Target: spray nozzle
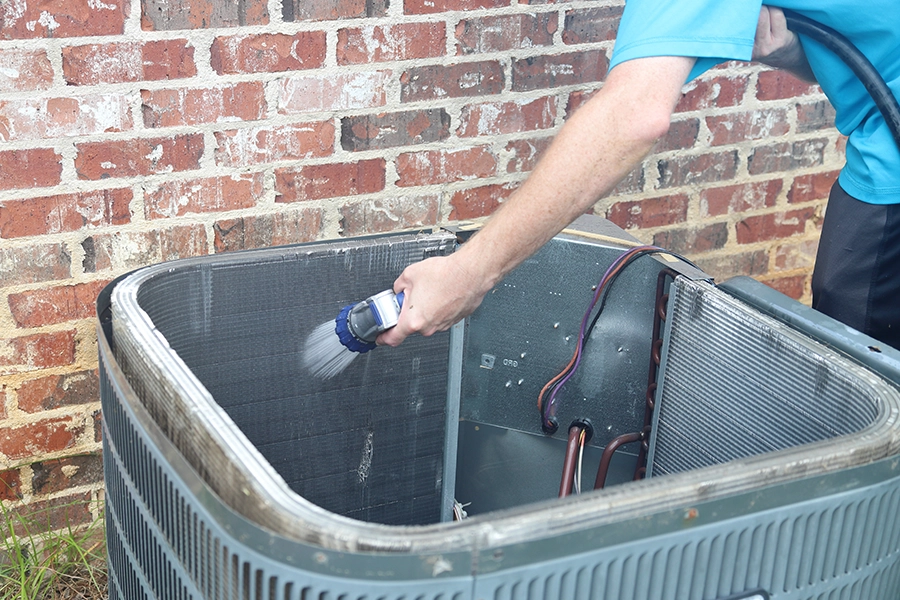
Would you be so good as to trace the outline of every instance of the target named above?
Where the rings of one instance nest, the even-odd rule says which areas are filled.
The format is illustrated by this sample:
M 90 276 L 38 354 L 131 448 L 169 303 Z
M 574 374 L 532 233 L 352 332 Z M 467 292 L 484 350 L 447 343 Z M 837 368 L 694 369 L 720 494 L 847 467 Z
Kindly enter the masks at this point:
M 351 351 L 363 353 L 375 348 L 375 340 L 380 333 L 396 325 L 398 320 L 404 297 L 404 293 L 394 294 L 392 290 L 386 290 L 356 304 L 344 307 L 337 316 L 335 330 L 342 344 Z

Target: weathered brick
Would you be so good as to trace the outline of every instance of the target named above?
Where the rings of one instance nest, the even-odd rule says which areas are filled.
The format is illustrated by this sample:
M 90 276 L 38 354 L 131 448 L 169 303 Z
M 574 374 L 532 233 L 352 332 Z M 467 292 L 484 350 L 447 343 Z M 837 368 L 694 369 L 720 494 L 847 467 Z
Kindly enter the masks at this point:
M 0 501 L 15 501 L 21 499 L 22 495 L 21 488 L 21 476 L 18 469 L 11 469 L 0 472 Z
M 80 179 L 95 180 L 119 177 L 131 177 L 162 173 L 192 170 L 199 167 L 204 148 L 203 134 L 196 133 L 170 137 L 148 138 L 86 143 L 76 145 L 77 153 L 75 160 L 75 167 Z
M 114 269 L 119 271 L 182 258 L 205 255 L 208 251 L 206 231 L 202 225 L 195 224 L 168 228 L 163 230 L 119 232 L 112 234 L 100 234 L 88 237 L 81 243 L 84 253 L 83 268 L 86 273 L 93 273 Z
M 695 257 L 694 262 L 705 272 L 713 276 L 718 280 L 722 281 L 738 275 L 755 276 L 763 275 L 768 272 L 769 256 L 767 250 L 761 249 L 753 251 L 707 257 L 705 256 Z
M 450 220 L 461 220 L 472 219 L 487 216 L 493 213 L 501 203 L 513 193 L 518 186 L 514 184 L 493 184 L 454 192 L 450 199 L 451 213 Z
M 675 229 L 660 232 L 654 235 L 653 244 L 681 254 L 691 254 L 714 251 L 723 248 L 728 240 L 728 224 L 723 222 L 703 226 Z
M 695 145 L 698 136 L 700 125 L 699 119 L 686 119 L 671 122 L 667 133 L 657 142 L 652 151 L 654 153 L 691 148 Z
M 215 212 L 250 208 L 256 205 L 264 190 L 263 173 L 249 173 L 239 175 L 190 179 L 186 180 L 168 181 L 146 189 L 144 198 L 145 216 L 148 219 L 170 218 L 191 213 Z
M 0 39 L 60 38 L 122 34 L 129 3 L 124 1 L 107 3 L 90 0 L 31 0 L 27 2 L 6 2 L 0 6 Z
M 797 116 L 797 129 L 798 133 L 806 133 L 834 127 L 836 113 L 834 108 L 828 100 L 823 100 L 810 104 L 796 104 Z
M 426 196 L 422 197 L 398 197 L 364 200 L 346 204 L 340 210 L 341 218 L 342 236 L 353 236 L 381 232 L 387 232 L 435 225 L 439 219 L 439 200 L 437 196 Z
M 828 144 L 828 140 L 819 138 L 792 142 L 783 142 L 771 145 L 755 148 L 748 159 L 748 168 L 751 175 L 779 172 L 820 165 L 824 163 L 824 152 Z
M 98 410 L 91 414 L 94 428 L 94 439 L 95 443 L 100 444 L 102 441 L 102 433 L 103 429 L 102 416 L 102 412 Z
M 497 158 L 486 145 L 477 147 L 451 150 L 433 150 L 405 153 L 399 155 L 396 162 L 398 177 L 396 184 L 399 187 L 421 186 L 491 177 L 497 174 L 498 162 Z
M 738 158 L 737 151 L 732 151 L 690 156 L 678 156 L 658 161 L 657 166 L 660 177 L 660 188 L 666 188 L 716 182 L 734 178 L 737 172 Z
M 274 33 L 252 34 L 215 38 L 211 48 L 211 66 L 219 74 L 280 72 L 294 70 L 313 69 L 321 67 L 324 63 L 326 52 L 326 36 L 324 31 L 303 31 L 291 35 Z
M 621 6 L 609 6 L 566 11 L 564 29 L 562 35 L 563 43 L 568 44 L 596 43 L 615 39 L 620 17 L 623 10 Z
M 124 94 L 97 94 L 74 98 L 45 98 L 13 100 L 0 102 L 0 140 L 29 140 L 86 135 L 130 130 L 134 127 L 128 100 Z
M 36 334 L 21 337 L 0 339 L 0 375 L 31 371 L 46 368 L 68 365 L 74 363 L 75 347 L 75 330 Z
M 5 65 L 0 71 L 0 92 L 44 90 L 52 86 L 54 72 L 47 53 L 44 49 L 32 50 L 12 48 L 0 49 L 0 64 Z
M 312 2 L 305 0 L 285 0 L 282 4 L 283 21 L 288 22 L 313 21 L 327 21 L 353 18 L 372 17 L 385 17 L 391 0 L 319 0 Z
M 141 90 L 143 117 L 145 126 L 153 128 L 214 123 L 237 120 L 250 121 L 261 119 L 266 116 L 266 105 L 263 84 L 259 82 L 245 82 L 214 88 L 190 89 Z
M 458 22 L 455 30 L 457 42 L 457 55 L 465 55 L 497 52 L 552 45 L 554 33 L 558 30 L 558 13 L 545 13 L 498 15 L 463 19 Z
M 66 286 L 13 293 L 8 296 L 8 302 L 13 319 L 17 327 L 26 328 L 35 328 L 80 319 L 90 318 L 96 315 L 95 305 L 98 294 L 108 281 L 97 281 Z
M 800 203 L 818 200 L 823 200 L 829 197 L 831 189 L 838 177 L 840 171 L 829 171 L 829 172 L 810 174 L 795 177 L 788 192 L 787 197 L 789 203 Z
M 780 292 L 785 295 L 796 300 L 800 300 L 809 288 L 808 283 L 809 278 L 805 275 L 795 275 L 793 276 L 786 276 L 762 279 L 761 282 L 775 290 Z
M 514 133 L 552 128 L 555 124 L 557 110 L 554 97 L 545 97 L 534 100 L 522 100 L 468 105 L 463 108 L 457 133 L 461 137 L 468 137 Z
M 344 110 L 374 108 L 386 105 L 386 91 L 391 73 L 384 71 L 358 73 L 344 72 L 331 76 L 301 76 L 282 79 L 276 84 L 280 87 L 278 97 L 278 112 L 282 114 L 299 114 L 313 112 L 330 112 Z
M 0 151 L 0 190 L 44 187 L 57 185 L 61 180 L 62 167 L 61 163 L 62 157 L 51 149 L 38 148 L 40 149 Z
M 0 201 L 0 237 L 7 238 L 52 234 L 90 228 L 124 224 L 130 221 L 129 205 L 133 195 L 131 190 L 127 188 L 111 189 L 18 200 Z
M 548 89 L 561 86 L 601 81 L 605 78 L 609 63 L 606 53 L 601 50 L 590 50 L 557 55 L 546 55 L 512 60 L 512 91 L 529 91 L 541 89 Z
M 568 120 L 575 112 L 579 108 L 592 98 L 599 90 L 575 90 L 569 94 L 566 105 L 565 118 Z
M 331 121 L 312 122 L 272 127 L 252 128 L 215 132 L 217 144 L 215 155 L 217 164 L 232 167 L 247 166 L 282 161 L 324 157 L 333 154 L 335 143 L 335 127 Z
M 305 208 L 300 210 L 283 213 L 267 214 L 219 220 L 214 226 L 214 245 L 216 253 L 313 241 L 317 239 L 321 233 L 324 221 L 324 211 L 320 208 Z
M 760 182 L 746 183 L 719 187 L 706 187 L 700 191 L 700 209 L 702 217 L 739 213 L 751 210 L 756 210 L 774 206 L 783 187 L 783 180 L 778 179 Z
M 410 68 L 401 75 L 401 102 L 413 102 L 449 98 L 493 95 L 502 92 L 504 85 L 504 75 L 502 65 L 497 61 L 481 61 L 448 65 L 430 65 Z
M 756 97 L 760 100 L 775 100 L 795 97 L 817 92 L 819 87 L 804 81 L 784 70 L 770 70 L 759 72 L 756 89 Z
M 178 79 L 196 76 L 197 72 L 193 57 L 194 50 L 185 39 L 176 39 L 148 42 L 120 42 L 64 47 L 62 51 L 64 78 L 69 85 L 97 85 L 103 83 L 115 83 L 160 80 Z
M 525 140 L 517 140 L 509 142 L 506 147 L 507 152 L 512 153 L 513 157 L 509 161 L 507 165 L 507 173 L 519 173 L 530 172 L 534 168 L 542 154 L 552 141 L 551 137 Z
M 683 95 L 676 107 L 675 112 L 685 112 L 715 108 L 723 108 L 736 106 L 741 103 L 749 84 L 749 76 L 744 75 L 730 76 L 723 75 L 711 78 L 697 79 L 688 82 L 683 89 Z
M 59 375 L 53 375 L 24 382 L 18 389 L 17 396 L 19 409 L 29 413 L 37 413 L 66 406 L 75 406 L 99 401 L 99 384 L 98 371 L 94 369 Z
M 786 238 L 804 233 L 808 221 L 817 215 L 812 207 L 787 211 L 747 217 L 736 223 L 736 239 L 739 244 L 746 244 Z
M 0 248 L 0 287 L 65 279 L 71 277 L 71 257 L 63 244 L 36 244 L 25 247 Z
M 88 454 L 32 463 L 32 489 L 34 493 L 42 495 L 59 493 L 74 487 L 99 484 L 103 482 L 103 462 L 100 454 Z
M 775 268 L 781 271 L 789 271 L 801 269 L 810 270 L 814 267 L 818 244 L 818 239 L 813 240 L 806 240 L 794 243 L 779 244 L 775 251 Z
M 770 137 L 780 137 L 789 132 L 790 126 L 787 120 L 787 114 L 785 109 L 765 109 L 707 117 L 706 122 L 711 134 L 710 145 L 715 146 L 739 143 L 748 140 L 755 140 Z
M 643 165 L 638 165 L 618 183 L 609 196 L 627 195 L 640 193 L 644 191 L 645 181 L 645 177 Z
M 266 2 L 224 2 L 213 0 L 141 0 L 141 26 L 144 31 L 194 30 L 198 29 L 263 25 L 270 23 Z
M 346 117 L 341 119 L 341 145 L 344 150 L 351 151 L 372 150 L 434 142 L 447 139 L 449 135 L 450 117 L 444 108 L 402 112 L 375 114 Z
M 276 184 L 277 202 L 294 202 L 307 200 L 359 195 L 377 192 L 385 189 L 386 165 L 384 159 L 373 159 L 350 163 L 309 165 L 298 168 L 275 169 Z
M 407 15 L 416 15 L 440 13 L 454 11 L 465 11 L 481 9 L 498 8 L 511 5 L 511 0 L 403 0 L 403 13 Z
M 74 531 L 84 531 L 84 527 L 95 521 L 91 511 L 92 500 L 90 490 L 72 495 L 66 495 L 39 501 L 32 500 L 26 504 L 20 504 L 10 508 L 9 522 L 14 523 L 12 532 L 21 537 L 29 538 L 39 531 L 43 532 L 67 530 Z M 101 539 L 92 540 L 86 537 L 85 543 L 99 543 Z M 98 538 L 102 538 L 102 530 L 94 534 Z
M 339 29 L 338 33 L 337 52 L 338 65 L 365 64 L 375 62 L 396 61 L 439 57 L 444 55 L 446 48 L 446 29 L 443 21 L 433 23 L 406 23 L 389 25 Z
M 686 221 L 687 216 L 688 196 L 681 194 L 631 201 L 618 201 L 608 208 L 606 218 L 624 229 L 638 229 L 669 225 Z

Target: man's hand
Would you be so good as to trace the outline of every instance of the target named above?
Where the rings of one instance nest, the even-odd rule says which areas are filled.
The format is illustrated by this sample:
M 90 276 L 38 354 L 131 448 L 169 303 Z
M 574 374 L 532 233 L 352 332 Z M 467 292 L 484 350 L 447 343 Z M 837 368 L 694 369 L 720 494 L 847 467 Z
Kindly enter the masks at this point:
M 811 69 L 804 52 L 798 36 L 787 28 L 786 18 L 782 10 L 778 8 L 763 5 L 759 17 L 752 55 L 753 59 L 773 67 L 787 70 L 804 80 L 815 83 L 816 78 Z

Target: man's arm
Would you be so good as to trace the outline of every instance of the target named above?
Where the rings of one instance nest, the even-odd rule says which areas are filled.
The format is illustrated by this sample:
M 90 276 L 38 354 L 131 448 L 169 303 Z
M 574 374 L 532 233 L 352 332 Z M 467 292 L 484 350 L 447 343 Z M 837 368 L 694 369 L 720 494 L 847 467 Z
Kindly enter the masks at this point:
M 405 291 L 405 298 L 398 325 L 380 336 L 378 343 L 396 346 L 414 331 L 426 335 L 446 329 L 475 310 L 485 294 L 508 273 L 615 187 L 649 152 L 657 140 L 667 132 L 671 116 L 695 59 L 682 57 L 655 57 L 628 61 L 617 66 L 610 72 L 602 89 L 573 115 L 560 131 L 528 179 L 491 217 L 485 227 L 450 256 L 429 259 L 409 266 L 394 283 L 394 292 Z
M 799 78 L 812 83 L 816 83 L 816 78 L 809 64 L 797 34 L 788 29 L 785 16 L 781 9 L 763 5 L 760 14 L 754 43 L 752 59 L 776 68 L 788 70 Z

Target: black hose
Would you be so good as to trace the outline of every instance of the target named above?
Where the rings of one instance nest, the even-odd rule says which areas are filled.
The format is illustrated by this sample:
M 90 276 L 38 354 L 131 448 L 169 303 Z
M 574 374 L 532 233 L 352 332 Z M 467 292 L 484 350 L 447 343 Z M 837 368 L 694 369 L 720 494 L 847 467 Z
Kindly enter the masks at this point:
M 886 122 L 897 146 L 900 150 L 900 105 L 881 75 L 867 58 L 844 36 L 835 30 L 789 10 L 784 10 L 788 28 L 796 33 L 804 35 L 818 42 L 836 54 L 854 73 L 867 90 Z M 886 15 L 885 18 L 892 18 Z

